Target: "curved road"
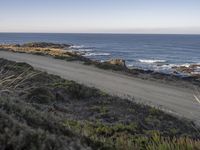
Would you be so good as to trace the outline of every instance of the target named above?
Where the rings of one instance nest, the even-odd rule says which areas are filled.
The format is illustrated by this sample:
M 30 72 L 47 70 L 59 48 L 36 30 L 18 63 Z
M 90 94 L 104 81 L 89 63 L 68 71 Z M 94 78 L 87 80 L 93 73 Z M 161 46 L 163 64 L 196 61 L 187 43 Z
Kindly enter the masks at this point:
M 25 62 L 31 65 L 37 69 L 48 72 L 48 73 L 58 75 L 65 79 L 72 80 L 85 84 L 89 86 L 93 86 L 111 94 L 120 96 L 124 97 L 128 95 L 135 98 L 137 101 L 142 102 L 156 106 L 160 107 L 166 111 L 171 112 L 190 119 L 194 121 L 199 124 L 200 122 L 200 105 L 194 98 L 192 90 L 184 88 L 172 86 L 161 83 L 150 81 L 140 79 L 120 74 L 105 70 L 103 70 L 90 66 L 83 65 L 79 63 L 75 62 L 67 62 L 62 60 L 54 59 L 50 57 L 33 55 L 29 54 L 13 53 L 12 52 L 0 51 L 0 58 L 4 58 L 15 61 L 20 62 Z

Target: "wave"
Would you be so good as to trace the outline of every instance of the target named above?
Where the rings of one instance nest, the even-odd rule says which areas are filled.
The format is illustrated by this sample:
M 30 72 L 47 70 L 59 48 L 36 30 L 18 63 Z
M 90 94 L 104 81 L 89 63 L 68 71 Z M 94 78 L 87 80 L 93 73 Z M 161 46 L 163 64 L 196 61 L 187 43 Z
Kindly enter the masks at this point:
M 109 56 L 111 54 L 109 53 L 87 53 L 82 56 L 88 57 L 91 56 Z
M 186 64 L 175 65 L 178 67 L 188 67 L 186 68 L 190 67 L 191 64 L 189 63 L 184 63 Z
M 94 50 L 91 49 L 80 49 L 76 51 L 83 52 L 90 52 Z
M 70 48 L 75 49 L 81 49 L 85 47 L 84 45 L 73 45 L 71 46 L 70 47 Z
M 133 67 L 135 65 L 133 64 L 126 64 L 128 68 L 129 67 Z
M 186 68 L 190 67 L 191 64 L 187 63 L 183 64 L 170 64 L 158 65 L 160 66 L 155 65 L 156 68 L 163 70 L 172 70 L 170 69 L 174 70 L 174 68 L 179 67 L 188 67 Z
M 156 59 L 158 60 L 154 59 L 139 59 L 139 62 L 144 63 L 152 64 L 153 63 L 163 63 L 168 62 L 166 60 L 162 60 Z
M 70 46 L 70 48 L 75 49 L 95 49 L 96 47 L 89 46 L 81 45 L 74 45 Z

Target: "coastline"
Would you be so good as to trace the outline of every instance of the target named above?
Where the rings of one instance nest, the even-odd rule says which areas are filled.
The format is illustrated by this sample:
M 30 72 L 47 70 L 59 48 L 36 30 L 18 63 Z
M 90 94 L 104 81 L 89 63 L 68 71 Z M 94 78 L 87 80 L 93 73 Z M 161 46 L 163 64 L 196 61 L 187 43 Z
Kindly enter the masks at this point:
M 59 59 L 67 61 L 76 61 L 81 63 L 85 65 L 89 65 L 94 66 L 101 69 L 107 70 L 111 70 L 118 73 L 123 74 L 134 77 L 140 78 L 145 80 L 149 80 L 159 82 L 175 85 L 182 86 L 190 88 L 194 88 L 193 85 L 199 87 L 200 85 L 200 76 L 198 75 L 193 75 L 188 73 L 194 71 L 195 67 L 199 68 L 199 65 L 192 65 L 190 69 L 189 65 L 188 67 L 182 66 L 174 66 L 174 73 L 169 73 L 159 72 L 152 70 L 144 70 L 133 66 L 131 67 L 127 66 L 125 61 L 121 59 L 116 59 L 111 59 L 107 61 L 103 61 L 94 60 L 84 56 L 86 52 L 78 49 L 81 48 L 71 44 L 60 44 L 41 42 L 34 42 L 32 43 L 27 43 L 19 45 L 20 44 L 1 44 L 0 47 L 0 51 L 8 51 L 20 53 L 25 53 L 44 56 L 48 56 L 52 57 L 56 59 Z M 120 60 L 121 62 L 120 63 L 116 62 L 116 60 Z M 110 64 L 112 60 L 114 60 L 114 63 Z M 176 84 L 178 83 L 176 82 L 180 83 L 182 84 Z M 143 60 L 141 61 L 145 61 L 147 60 Z

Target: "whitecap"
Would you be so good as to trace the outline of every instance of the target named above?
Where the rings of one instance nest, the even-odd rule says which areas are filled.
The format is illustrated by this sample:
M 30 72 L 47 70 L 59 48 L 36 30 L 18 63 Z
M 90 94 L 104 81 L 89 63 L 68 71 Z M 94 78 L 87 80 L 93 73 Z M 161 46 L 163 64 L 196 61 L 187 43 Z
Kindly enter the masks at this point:
M 183 64 L 177 66 L 179 67 L 190 67 L 191 64 L 187 63 Z
M 152 59 L 139 59 L 139 62 L 144 63 L 152 64 L 153 63 L 163 63 L 168 62 L 166 60 Z
M 168 66 L 172 67 L 170 68 L 177 67 L 188 67 L 186 68 L 190 67 L 191 64 L 189 63 L 185 63 L 183 64 L 169 64 Z M 163 64 L 163 66 L 164 66 L 164 65 Z
M 133 67 L 135 65 L 131 64 L 127 64 L 127 67 Z
M 76 51 L 83 52 L 90 52 L 94 50 L 91 49 L 80 49 Z
M 109 53 L 87 53 L 82 56 L 88 57 L 91 56 L 109 56 L 111 54 Z
M 159 66 L 157 66 L 163 70 L 167 70 L 171 69 L 177 65 L 174 64 L 168 64 Z
M 71 46 L 70 47 L 70 48 L 75 49 L 80 49 L 84 48 L 84 45 L 73 45 Z

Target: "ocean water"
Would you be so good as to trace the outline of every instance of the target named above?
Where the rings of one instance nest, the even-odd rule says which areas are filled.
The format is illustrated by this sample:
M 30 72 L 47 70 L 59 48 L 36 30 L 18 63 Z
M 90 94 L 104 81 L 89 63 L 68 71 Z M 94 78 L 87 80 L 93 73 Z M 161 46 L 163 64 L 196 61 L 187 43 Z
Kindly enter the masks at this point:
M 190 64 L 200 64 L 200 35 L 156 35 L 134 34 L 60 34 L 24 33 L 0 33 L 0 44 L 10 43 L 10 44 L 14 43 L 37 42 L 51 42 L 58 43 L 73 44 L 72 49 L 79 51 L 84 51 L 86 57 L 96 60 L 104 61 L 113 58 L 120 58 L 125 59 L 128 66 L 131 67 L 138 67 L 138 68 L 154 70 L 162 72 L 169 72 L 173 66 L 182 65 L 188 66 Z

